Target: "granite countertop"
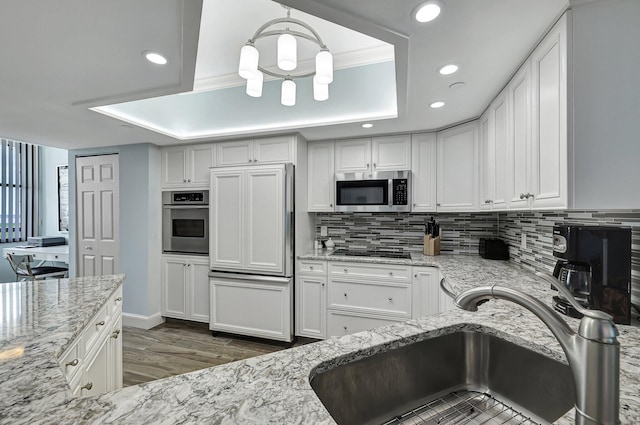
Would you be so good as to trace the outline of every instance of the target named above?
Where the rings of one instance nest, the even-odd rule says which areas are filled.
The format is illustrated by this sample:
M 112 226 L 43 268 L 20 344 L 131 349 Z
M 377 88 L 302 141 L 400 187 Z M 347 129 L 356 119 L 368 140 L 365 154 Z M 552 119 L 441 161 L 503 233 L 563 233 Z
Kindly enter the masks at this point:
M 299 347 L 127 388 L 95 397 L 69 400 L 62 396 L 39 403 L 11 405 L 11 422 L 42 423 L 152 423 L 165 424 L 182 423 L 257 424 L 271 423 L 284 424 L 331 424 L 335 423 L 310 387 L 309 379 L 314 373 L 378 352 L 460 330 L 482 330 L 564 362 L 564 355 L 555 339 L 534 315 L 514 304 L 502 301 L 489 301 L 473 313 L 457 309 L 436 315 Z M 547 284 L 531 273 L 507 262 L 486 260 L 470 256 L 450 256 L 430 257 L 414 256 L 408 264 L 439 267 L 451 287 L 456 291 L 476 286 L 494 283 L 520 289 L 549 303 L 552 294 Z M 640 334 L 634 326 L 619 326 L 621 348 L 621 402 L 620 419 L 623 424 L 640 423 Z M 561 424 L 574 423 L 572 410 L 557 422 Z M 309 254 L 298 258 L 305 259 L 327 259 L 322 256 Z M 568 318 L 569 323 L 575 330 L 578 320 Z M 60 372 L 59 380 L 57 389 L 65 381 Z M 50 359 L 50 367 L 57 366 L 54 359 Z

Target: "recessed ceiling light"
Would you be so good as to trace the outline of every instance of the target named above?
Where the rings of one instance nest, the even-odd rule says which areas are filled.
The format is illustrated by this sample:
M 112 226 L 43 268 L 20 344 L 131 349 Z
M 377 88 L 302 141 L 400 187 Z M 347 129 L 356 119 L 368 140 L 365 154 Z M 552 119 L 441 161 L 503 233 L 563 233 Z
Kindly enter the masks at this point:
M 443 66 L 438 69 L 438 72 L 442 75 L 449 75 L 455 73 L 459 68 L 457 65 L 453 64 L 449 64 Z
M 168 61 L 164 56 L 159 53 L 151 51 L 144 51 L 143 54 L 146 59 L 151 62 L 155 64 L 162 65 L 164 65 L 168 63 Z
M 429 0 L 421 4 L 416 7 L 413 12 L 413 16 L 415 20 L 421 23 L 429 22 L 437 18 L 441 13 L 444 5 L 441 1 L 437 0 Z
M 433 102 L 430 106 L 431 108 L 436 109 L 443 107 L 445 104 L 444 102 L 440 101 L 435 101 L 437 102 Z
M 365 128 L 372 128 L 373 126 L 374 125 L 370 123 L 369 123 L 362 124 L 362 127 Z

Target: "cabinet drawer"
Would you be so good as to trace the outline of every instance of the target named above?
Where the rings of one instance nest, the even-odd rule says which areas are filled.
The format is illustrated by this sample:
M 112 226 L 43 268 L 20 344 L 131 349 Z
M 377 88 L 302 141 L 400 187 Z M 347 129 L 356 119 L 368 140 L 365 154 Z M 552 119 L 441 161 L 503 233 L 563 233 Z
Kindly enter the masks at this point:
M 312 261 L 306 260 L 304 261 L 300 261 L 299 264 L 300 273 L 311 274 L 326 274 L 326 261 Z
M 122 310 L 122 304 L 123 300 L 122 295 L 122 286 L 120 286 L 111 297 L 109 301 L 108 300 L 109 310 L 108 315 L 111 317 L 115 317 L 119 316 L 119 315 Z
M 84 345 L 85 355 L 89 355 L 89 354 L 102 335 L 108 327 L 108 305 L 104 305 L 84 330 L 82 338 L 82 344 Z
M 58 360 L 61 368 L 68 382 L 70 382 L 76 374 L 82 370 L 83 362 L 83 357 L 80 349 L 81 345 L 76 338 L 76 340 L 70 348 L 66 350 Z
M 400 322 L 395 320 L 391 319 L 353 315 L 341 312 L 332 311 L 328 311 L 327 324 L 328 337 L 338 337 L 387 325 Z
M 357 282 L 348 280 L 336 279 L 332 279 L 329 283 L 328 303 L 330 308 L 342 309 L 376 314 L 391 315 L 406 318 L 411 318 L 411 301 L 412 289 L 410 285 L 402 285 L 391 283 L 379 283 Z
M 393 265 L 369 264 L 342 262 L 331 262 L 329 265 L 329 274 L 343 277 L 361 278 L 359 277 L 385 279 L 386 281 L 403 282 L 410 282 L 411 278 L 411 271 L 409 266 Z

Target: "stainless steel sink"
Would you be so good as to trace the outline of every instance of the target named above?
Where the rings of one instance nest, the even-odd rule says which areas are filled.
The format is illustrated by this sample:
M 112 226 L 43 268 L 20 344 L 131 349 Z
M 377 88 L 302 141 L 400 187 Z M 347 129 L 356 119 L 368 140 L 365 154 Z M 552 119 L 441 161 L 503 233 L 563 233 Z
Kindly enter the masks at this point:
M 479 332 L 460 331 L 376 354 L 311 376 L 311 386 L 336 422 L 340 424 L 435 423 L 466 423 L 473 415 L 480 416 L 482 408 L 488 410 L 480 420 L 485 420 L 492 415 L 499 417 L 498 423 L 536 423 L 553 422 L 574 407 L 575 398 L 574 383 L 569 366 L 540 354 L 488 334 Z

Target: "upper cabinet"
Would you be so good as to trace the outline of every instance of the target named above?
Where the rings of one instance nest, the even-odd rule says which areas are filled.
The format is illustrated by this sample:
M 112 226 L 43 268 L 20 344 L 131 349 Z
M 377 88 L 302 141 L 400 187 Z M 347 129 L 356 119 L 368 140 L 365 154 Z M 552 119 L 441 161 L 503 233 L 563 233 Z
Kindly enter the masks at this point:
M 431 212 L 436 211 L 436 183 L 437 179 L 436 166 L 437 161 L 436 154 L 436 133 L 424 133 L 411 135 L 412 145 L 412 162 L 411 166 L 412 174 L 412 212 Z
M 323 142 L 309 142 L 307 151 L 308 157 L 308 212 L 332 212 L 334 208 L 335 187 L 334 178 L 334 141 L 325 141 Z
M 205 188 L 209 186 L 209 168 L 215 166 L 216 162 L 216 153 L 215 144 L 198 144 L 200 145 L 182 146 L 173 146 L 162 149 L 162 188 L 193 188 L 200 187 Z
M 249 140 L 226 142 L 218 143 L 218 167 L 231 166 L 248 165 L 295 162 L 296 135 Z
M 531 158 L 531 64 L 528 60 L 511 80 L 507 87 L 510 120 L 507 156 L 509 164 L 508 198 L 510 209 L 520 209 L 529 207 L 526 195 L 530 191 L 532 170 L 533 166 Z
M 508 159 L 508 147 L 510 118 L 506 89 L 493 101 L 479 122 L 480 140 L 480 191 L 479 210 L 505 210 L 509 204 L 509 193 L 508 184 L 512 168 Z
M 472 211 L 478 209 L 479 155 L 478 121 L 457 126 L 437 133 L 437 211 Z
M 409 170 L 411 167 L 411 139 L 410 135 L 401 135 L 399 136 L 393 136 L 357 139 L 338 141 L 335 144 L 335 173 L 376 171 L 401 170 Z

